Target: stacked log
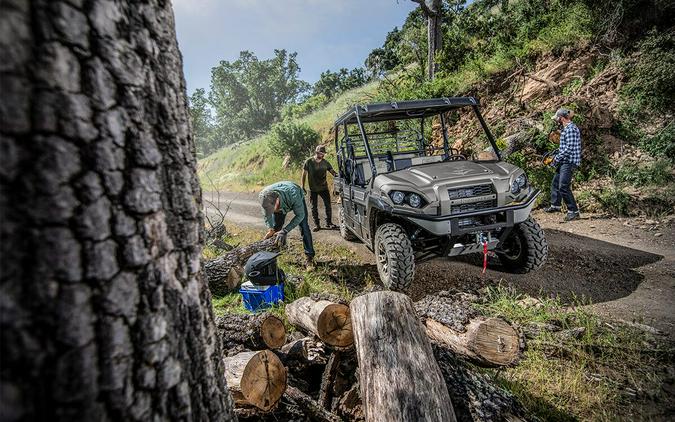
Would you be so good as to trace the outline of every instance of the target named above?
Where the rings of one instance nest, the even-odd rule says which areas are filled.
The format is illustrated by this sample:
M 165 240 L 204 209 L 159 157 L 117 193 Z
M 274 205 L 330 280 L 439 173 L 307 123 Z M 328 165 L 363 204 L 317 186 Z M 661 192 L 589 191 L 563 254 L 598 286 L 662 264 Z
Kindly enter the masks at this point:
M 235 349 L 239 346 L 242 346 L 249 350 L 276 349 L 281 348 L 286 342 L 286 330 L 282 320 L 271 314 L 266 312 L 259 314 L 228 314 L 216 317 L 216 328 L 225 350 Z
M 268 411 L 275 406 L 286 390 L 287 384 L 287 374 L 285 368 L 277 356 L 272 351 L 265 350 L 261 351 L 244 352 L 224 359 L 226 380 L 229 389 L 235 402 L 235 406 L 248 405 L 254 406 L 264 411 Z
M 329 345 L 334 347 L 343 348 L 351 346 L 353 342 L 352 328 L 349 307 L 343 304 L 333 302 L 325 300 L 318 300 L 316 301 L 309 297 L 304 297 L 286 305 L 286 313 L 289 323 L 309 333 L 316 335 L 324 342 Z

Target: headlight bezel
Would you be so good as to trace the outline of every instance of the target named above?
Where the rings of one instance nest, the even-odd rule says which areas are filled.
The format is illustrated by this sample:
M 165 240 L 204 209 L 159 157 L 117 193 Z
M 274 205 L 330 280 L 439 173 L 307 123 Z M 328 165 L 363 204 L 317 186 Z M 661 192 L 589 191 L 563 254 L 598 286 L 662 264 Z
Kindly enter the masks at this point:
M 421 209 L 425 207 L 428 203 L 428 202 L 423 195 L 417 192 L 404 191 L 398 190 L 391 190 L 387 195 L 394 205 L 399 206 L 408 206 L 415 209 Z M 396 200 L 401 198 L 401 194 L 403 198 L 399 201 Z M 418 198 L 419 202 L 418 204 L 416 199 L 413 198 Z
M 514 195 L 518 195 L 523 189 L 527 188 L 529 182 L 526 173 L 522 173 L 512 179 L 512 181 L 510 184 L 510 192 Z

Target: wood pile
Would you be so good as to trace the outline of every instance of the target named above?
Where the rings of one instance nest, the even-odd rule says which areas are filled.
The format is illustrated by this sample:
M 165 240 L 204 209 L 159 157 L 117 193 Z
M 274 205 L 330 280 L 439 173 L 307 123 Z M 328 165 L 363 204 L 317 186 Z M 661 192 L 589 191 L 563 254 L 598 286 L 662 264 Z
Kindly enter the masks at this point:
M 424 421 L 465 421 L 530 420 L 522 407 L 511 395 L 494 384 L 490 377 L 475 368 L 516 365 L 524 346 L 523 335 L 505 320 L 482 317 L 470 304 L 475 298 L 470 295 L 439 293 L 414 304 L 407 295 L 381 290 L 358 296 L 349 304 L 327 295 L 301 298 L 286 305 L 286 319 L 297 331 L 287 335 L 280 319 L 268 313 L 257 315 L 228 315 L 217 318 L 217 328 L 228 356 L 225 360 L 228 386 L 233 396 L 239 421 L 311 420 L 316 421 L 364 420 L 371 421 L 419 420 Z

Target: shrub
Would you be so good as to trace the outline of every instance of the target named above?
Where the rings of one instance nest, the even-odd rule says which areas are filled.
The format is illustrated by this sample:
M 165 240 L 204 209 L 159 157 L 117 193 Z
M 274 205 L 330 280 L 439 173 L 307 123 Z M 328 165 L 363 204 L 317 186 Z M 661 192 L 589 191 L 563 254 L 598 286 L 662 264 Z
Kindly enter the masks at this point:
M 648 186 L 662 186 L 667 184 L 673 182 L 672 164 L 666 160 L 661 159 L 657 161 L 641 165 L 629 163 L 624 163 L 616 169 L 615 181 L 629 183 L 637 187 Z
M 270 144 L 269 144 L 271 151 L 279 156 L 291 156 L 291 164 L 298 164 L 311 154 L 314 148 L 320 141 L 320 135 L 308 125 L 303 123 L 302 124 L 291 121 L 285 121 L 274 125 L 271 131 Z
M 629 206 L 631 201 L 630 195 L 617 186 L 611 186 L 613 187 L 604 188 L 597 193 L 592 194 L 595 198 L 602 206 L 605 209 L 615 215 L 622 216 L 628 215 Z

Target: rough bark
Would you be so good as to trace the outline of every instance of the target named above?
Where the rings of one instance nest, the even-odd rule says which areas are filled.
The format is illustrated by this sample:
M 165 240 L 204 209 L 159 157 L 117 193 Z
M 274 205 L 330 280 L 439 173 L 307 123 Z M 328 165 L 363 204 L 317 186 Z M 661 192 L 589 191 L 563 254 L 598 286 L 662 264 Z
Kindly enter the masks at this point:
M 203 268 L 211 293 L 216 296 L 224 295 L 237 287 L 241 281 L 243 270 L 243 266 L 248 259 L 254 254 L 261 251 L 274 251 L 279 250 L 275 244 L 275 240 L 272 238 L 252 243 L 252 244 L 234 249 L 215 259 L 205 262 Z
M 286 332 L 282 321 L 275 316 L 269 313 L 262 313 L 257 315 L 247 314 L 227 314 L 216 317 L 216 325 L 217 333 L 223 345 L 223 349 L 227 354 L 227 351 L 241 345 L 251 350 L 273 349 L 277 349 L 283 346 L 286 340 Z
M 455 416 L 450 398 L 438 365 L 433 355 L 431 345 L 415 313 L 412 302 L 407 295 L 389 291 L 381 291 L 363 295 L 356 298 L 350 304 L 356 352 L 358 360 L 360 389 L 367 421 L 455 421 Z
M 287 372 L 279 358 L 272 352 L 268 350 L 244 352 L 224 359 L 226 369 L 225 375 L 229 389 L 237 405 L 249 405 L 254 406 L 264 411 L 268 411 L 274 407 L 285 392 L 287 385 Z
M 0 52 L 0 156 L 0 269 L 0 354 L 2 358 L 0 405 L 3 420 L 233 420 L 232 405 L 224 380 L 220 346 L 216 340 L 210 294 L 200 271 L 203 218 L 201 192 L 195 169 L 194 143 L 190 132 L 182 60 L 177 46 L 171 2 L 153 0 L 148 2 L 9 0 L 0 3 Z
M 324 300 L 315 301 L 309 297 L 303 297 L 287 305 L 285 310 L 289 323 L 317 336 L 328 345 L 342 348 L 351 346 L 353 342 L 352 328 L 349 309 L 346 305 L 331 302 Z

